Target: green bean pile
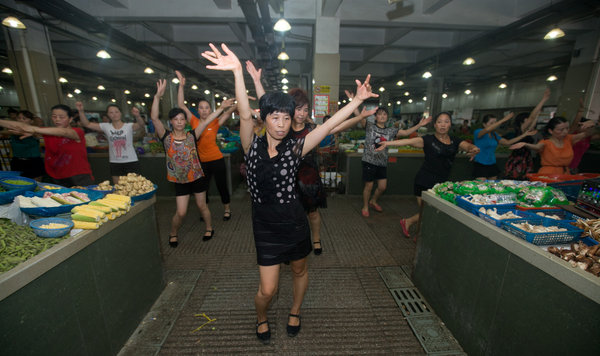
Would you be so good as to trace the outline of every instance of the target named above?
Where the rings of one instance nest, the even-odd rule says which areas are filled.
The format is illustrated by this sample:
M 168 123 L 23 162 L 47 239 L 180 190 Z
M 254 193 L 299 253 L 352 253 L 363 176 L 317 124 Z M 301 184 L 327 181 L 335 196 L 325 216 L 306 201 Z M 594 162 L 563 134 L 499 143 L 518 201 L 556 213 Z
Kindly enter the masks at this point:
M 0 273 L 6 272 L 22 262 L 30 258 L 35 256 L 58 243 L 68 236 L 60 238 L 43 238 L 37 237 L 32 229 L 28 226 L 20 226 L 7 219 L 0 219 Z

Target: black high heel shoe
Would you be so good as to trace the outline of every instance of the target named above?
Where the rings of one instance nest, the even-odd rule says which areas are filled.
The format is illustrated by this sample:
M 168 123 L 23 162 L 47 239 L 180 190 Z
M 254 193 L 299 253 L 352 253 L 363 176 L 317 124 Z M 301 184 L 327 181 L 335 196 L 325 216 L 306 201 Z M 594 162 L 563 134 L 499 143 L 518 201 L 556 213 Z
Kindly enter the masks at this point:
M 288 316 L 290 317 L 294 317 L 299 319 L 299 324 L 296 326 L 294 326 L 287 324 L 287 328 L 286 326 L 288 337 L 295 337 L 299 332 L 301 328 L 301 319 L 300 315 L 290 313 Z
M 313 242 L 313 245 L 318 244 L 319 244 L 319 248 L 314 248 L 314 254 L 317 255 L 317 256 L 322 254 L 323 248 L 322 250 L 322 245 L 320 241 Z
M 232 215 L 231 216 L 231 211 L 226 211 L 224 212 L 223 221 L 227 221 L 230 220 Z
M 270 327 L 267 320 L 264 321 L 259 323 L 258 321 L 256 324 L 256 335 L 259 340 L 264 344 L 266 344 L 270 343 L 271 334 Z M 264 324 L 266 323 L 269 328 L 267 331 L 260 333 L 258 331 L 259 326 Z
M 170 246 L 170 247 L 174 248 L 178 246 L 178 236 L 176 235 L 169 235 L 168 241 Z M 177 240 L 173 241 L 172 241 L 170 240 L 174 238 Z
M 214 234 L 215 230 L 214 228 L 211 230 L 207 230 L 205 231 L 205 235 L 203 237 L 203 241 L 207 241 L 211 239 L 212 239 L 212 238 Z M 210 231 L 210 235 L 206 235 L 206 233 L 209 233 Z

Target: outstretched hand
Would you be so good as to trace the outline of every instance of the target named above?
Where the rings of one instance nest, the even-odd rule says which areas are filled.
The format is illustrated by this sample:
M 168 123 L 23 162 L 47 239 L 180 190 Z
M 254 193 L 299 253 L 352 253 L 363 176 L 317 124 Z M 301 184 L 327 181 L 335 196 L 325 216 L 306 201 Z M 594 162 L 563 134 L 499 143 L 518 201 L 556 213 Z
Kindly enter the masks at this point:
M 184 86 L 185 86 L 186 80 L 186 79 L 182 74 L 180 71 L 176 70 L 175 72 L 177 77 L 179 81 L 179 85 Z
M 83 103 L 81 101 L 77 101 L 75 104 L 75 106 L 78 111 L 82 111 L 84 108 Z
M 510 146 L 509 145 L 509 149 L 514 150 L 519 149 L 524 147 L 526 143 L 524 142 L 519 142 L 514 144 Z
M 366 109 L 364 106 L 361 111 L 360 116 L 364 118 L 367 117 L 374 115 L 378 109 L 378 107 L 376 107 L 370 110 L 366 110 Z
M 224 100 L 222 101 L 221 106 L 222 109 L 226 109 L 235 105 L 235 99 L 233 98 L 229 98 L 231 99 Z
M 262 69 L 259 69 L 257 70 L 253 63 L 249 60 L 247 60 L 246 63 L 246 69 L 248 73 L 249 73 L 253 80 L 254 81 L 260 81 L 262 73 Z
M 166 88 L 167 83 L 165 79 L 159 79 L 159 81 L 157 83 L 157 91 L 155 96 L 157 96 L 160 98 L 164 95 Z
M 595 127 L 597 123 L 595 121 L 589 120 L 582 123 L 581 124 L 581 130 L 583 130 L 584 131 L 589 129 Z
M 546 88 L 546 90 L 544 92 L 543 96 L 543 100 L 548 100 L 550 97 L 551 93 L 550 88 Z
M 354 98 L 354 93 L 348 90 L 344 90 L 345 93 L 347 97 L 351 100 Z
M 226 55 L 221 54 L 218 48 L 211 43 L 210 42 L 211 51 L 206 51 L 201 55 L 215 65 L 207 65 L 206 68 L 209 69 L 227 71 L 232 71 L 237 69 L 241 69 L 241 64 L 237 56 L 223 43 L 221 47 L 225 54 Z
M 379 143 L 380 144 L 375 146 L 375 151 L 378 152 L 385 150 L 387 146 L 388 141 L 383 141 Z
M 530 129 L 532 130 L 528 130 L 526 133 L 526 136 L 532 136 L 536 135 L 538 131 L 535 129 Z
M 372 94 L 370 82 L 369 84 L 371 76 L 372 75 L 368 74 L 363 84 L 358 79 L 356 80 L 355 81 L 357 85 L 356 93 L 355 98 L 356 98 L 362 101 L 366 100 L 372 97 L 377 97 L 380 95 L 373 93 Z
M 514 112 L 511 112 L 505 116 L 509 119 L 507 120 L 512 120 L 510 119 L 514 118 L 515 115 Z
M 473 145 L 467 152 L 467 156 L 469 157 L 469 161 L 472 161 L 475 157 L 480 151 L 479 147 Z
M 428 125 L 433 119 L 433 117 L 431 116 L 427 117 L 423 117 L 420 121 L 418 125 L 421 127 Z

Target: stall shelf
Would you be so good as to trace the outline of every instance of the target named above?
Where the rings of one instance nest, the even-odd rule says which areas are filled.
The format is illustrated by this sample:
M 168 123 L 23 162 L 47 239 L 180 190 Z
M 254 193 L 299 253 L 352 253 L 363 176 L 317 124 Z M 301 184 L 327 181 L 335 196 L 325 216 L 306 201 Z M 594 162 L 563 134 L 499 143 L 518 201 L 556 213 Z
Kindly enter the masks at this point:
M 415 284 L 467 353 L 475 355 L 553 354 L 600 354 L 598 335 L 600 308 L 600 278 L 571 265 L 538 246 L 531 244 L 428 192 L 423 192 L 424 205 L 422 219 L 421 234 L 418 239 L 413 278 Z
M 98 230 L 88 230 L 71 237 L 0 275 L 0 355 L 116 355 L 162 291 L 164 286 L 154 205 L 156 197 L 135 204 L 127 214 L 101 225 Z

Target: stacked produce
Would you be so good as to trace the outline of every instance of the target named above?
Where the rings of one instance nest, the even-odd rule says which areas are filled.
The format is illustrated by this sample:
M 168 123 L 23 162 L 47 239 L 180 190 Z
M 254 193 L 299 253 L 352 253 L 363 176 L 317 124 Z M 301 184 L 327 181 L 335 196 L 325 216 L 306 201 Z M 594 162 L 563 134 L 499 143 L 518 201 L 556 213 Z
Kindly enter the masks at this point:
M 584 234 L 586 234 L 597 241 L 600 241 L 600 218 L 598 219 L 586 219 L 588 220 L 581 219 L 572 224 L 584 230 Z
M 44 193 L 43 197 L 26 197 L 21 195 L 16 197 L 18 199 L 20 207 L 25 208 L 52 207 L 56 207 L 64 205 L 80 204 L 82 203 L 89 202 L 90 200 L 87 194 L 75 191 L 60 194 L 58 193 L 53 193 L 48 191 Z
M 113 220 L 129 211 L 131 206 L 131 197 L 115 194 L 107 194 L 105 198 L 94 201 L 87 204 L 74 207 L 71 211 L 71 219 L 73 220 L 75 229 L 96 229 L 103 223 L 109 220 Z
M 126 176 L 119 177 L 119 183 L 114 185 L 115 193 L 118 194 L 128 196 L 135 196 L 143 194 L 150 192 L 154 189 L 154 185 L 151 181 L 140 175 L 134 173 L 130 173 Z
M 480 212 L 489 216 L 497 220 L 514 219 L 520 219 L 521 217 L 515 214 L 511 211 L 505 211 L 507 212 L 501 214 L 497 212 L 497 208 L 486 209 L 483 207 L 479 209 L 479 213 Z
M 562 227 L 556 226 L 547 226 L 530 224 L 529 222 L 523 222 L 519 223 L 514 223 L 510 224 L 524 231 L 532 233 L 539 233 L 558 232 L 562 232 L 567 231 L 567 229 Z
M 97 186 L 93 188 L 94 190 L 103 191 L 112 191 L 113 189 L 113 187 L 108 180 L 105 180 L 97 185 Z
M 578 243 L 571 243 L 570 248 L 563 248 L 552 246 L 548 248 L 548 252 L 549 252 L 557 256 L 570 263 L 573 268 L 578 267 L 595 275 L 600 277 L 600 245 L 588 246 L 581 241 Z
M 20 226 L 6 219 L 0 219 L 0 273 L 8 271 L 20 263 L 28 259 L 37 255 L 68 237 L 49 239 L 37 237 L 31 228 L 27 226 Z

